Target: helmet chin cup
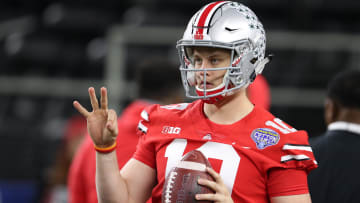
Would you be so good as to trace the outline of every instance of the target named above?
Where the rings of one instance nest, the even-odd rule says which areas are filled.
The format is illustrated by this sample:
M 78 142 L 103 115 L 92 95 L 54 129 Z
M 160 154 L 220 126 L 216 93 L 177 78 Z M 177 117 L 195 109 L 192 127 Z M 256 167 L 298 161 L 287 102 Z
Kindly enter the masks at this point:
M 198 95 L 198 96 L 202 97 L 202 99 L 205 103 L 212 104 L 216 103 L 222 100 L 225 96 L 224 94 L 220 94 L 215 96 L 210 96 L 222 92 L 225 88 L 225 86 L 224 86 L 220 88 L 215 88 L 217 89 L 208 91 L 206 90 L 202 90 L 198 88 L 196 88 L 196 92 Z

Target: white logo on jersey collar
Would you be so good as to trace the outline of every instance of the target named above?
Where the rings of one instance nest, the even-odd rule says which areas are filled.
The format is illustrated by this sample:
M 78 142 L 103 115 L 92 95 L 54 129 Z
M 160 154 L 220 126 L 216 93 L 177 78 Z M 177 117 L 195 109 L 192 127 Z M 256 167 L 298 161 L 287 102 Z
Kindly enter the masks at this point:
M 204 135 L 202 139 L 205 140 L 211 140 L 212 138 L 211 134 L 209 133 L 205 135 L 205 137 Z
M 175 125 L 175 127 L 171 126 L 163 126 L 162 132 L 160 133 L 167 134 L 180 134 L 181 130 L 181 129 L 180 127 L 176 127 Z

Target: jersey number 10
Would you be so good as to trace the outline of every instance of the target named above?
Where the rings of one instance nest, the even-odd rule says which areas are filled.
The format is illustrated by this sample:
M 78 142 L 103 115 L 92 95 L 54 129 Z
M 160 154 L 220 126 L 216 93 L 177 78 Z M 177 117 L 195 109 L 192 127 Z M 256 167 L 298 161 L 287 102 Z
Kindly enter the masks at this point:
M 195 150 L 201 151 L 207 158 L 212 158 L 222 160 L 222 164 L 219 173 L 228 189 L 231 194 L 235 180 L 238 168 L 240 161 L 240 157 L 233 147 L 231 145 L 209 141 L 204 144 Z M 166 169 L 166 177 L 172 168 L 175 167 L 182 157 L 187 145 L 187 139 L 175 139 L 167 146 L 166 150 L 165 155 L 168 159 Z

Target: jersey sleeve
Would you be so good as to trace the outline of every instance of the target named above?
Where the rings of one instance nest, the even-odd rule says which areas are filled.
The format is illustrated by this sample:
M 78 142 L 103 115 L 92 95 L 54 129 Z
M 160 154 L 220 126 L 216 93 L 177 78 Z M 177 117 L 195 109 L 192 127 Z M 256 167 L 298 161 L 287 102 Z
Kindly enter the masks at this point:
M 269 195 L 270 197 L 281 196 L 296 195 L 301 194 L 305 194 L 309 193 L 308 189 L 307 178 L 307 174 L 313 169 L 317 168 L 317 163 L 315 159 L 311 148 L 308 142 L 308 137 L 306 131 L 296 131 L 291 133 L 282 135 L 282 141 L 273 157 L 276 164 L 269 168 L 268 173 L 268 179 L 267 184 Z
M 133 156 L 133 158 L 149 166 L 149 167 L 156 168 L 156 157 L 155 152 L 154 145 L 151 141 L 150 135 L 151 133 L 151 125 L 153 124 L 154 120 L 155 119 L 151 119 L 153 114 L 156 109 L 158 105 L 151 105 L 143 110 L 141 113 L 141 119 L 138 124 L 138 128 L 137 128 L 139 136 L 140 136 L 136 151 Z
M 285 139 L 281 148 L 280 157 L 280 161 L 284 168 L 299 169 L 306 171 L 308 173 L 313 169 L 317 168 L 317 163 L 313 154 L 312 149 L 308 142 L 308 134 L 304 131 L 297 131 L 292 133 L 284 135 Z
M 267 184 L 268 192 L 270 197 L 295 195 L 304 194 L 310 193 L 309 192 L 307 182 L 307 176 L 306 171 L 302 170 L 294 169 L 275 169 L 271 171 L 270 170 Z

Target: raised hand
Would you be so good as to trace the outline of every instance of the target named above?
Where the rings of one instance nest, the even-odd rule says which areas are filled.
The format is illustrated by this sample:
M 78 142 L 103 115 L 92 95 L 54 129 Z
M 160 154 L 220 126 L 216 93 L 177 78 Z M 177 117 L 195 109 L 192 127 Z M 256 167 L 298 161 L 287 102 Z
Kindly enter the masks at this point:
M 233 201 L 229 192 L 220 175 L 217 173 L 211 168 L 207 167 L 207 171 L 215 180 L 216 181 L 212 181 L 204 179 L 200 179 L 198 180 L 198 184 L 205 186 L 212 189 L 216 193 L 204 194 L 197 194 L 196 197 L 197 200 L 208 200 L 212 201 L 216 203 L 233 203 Z
M 105 148 L 111 146 L 115 141 L 118 134 L 117 120 L 117 116 L 115 111 L 111 109 L 108 109 L 107 91 L 105 87 L 100 88 L 101 93 L 100 106 L 93 87 L 90 87 L 88 90 L 91 103 L 92 107 L 92 111 L 90 112 L 86 109 L 77 101 L 73 101 L 73 106 L 86 118 L 88 131 L 94 143 L 98 147 Z

